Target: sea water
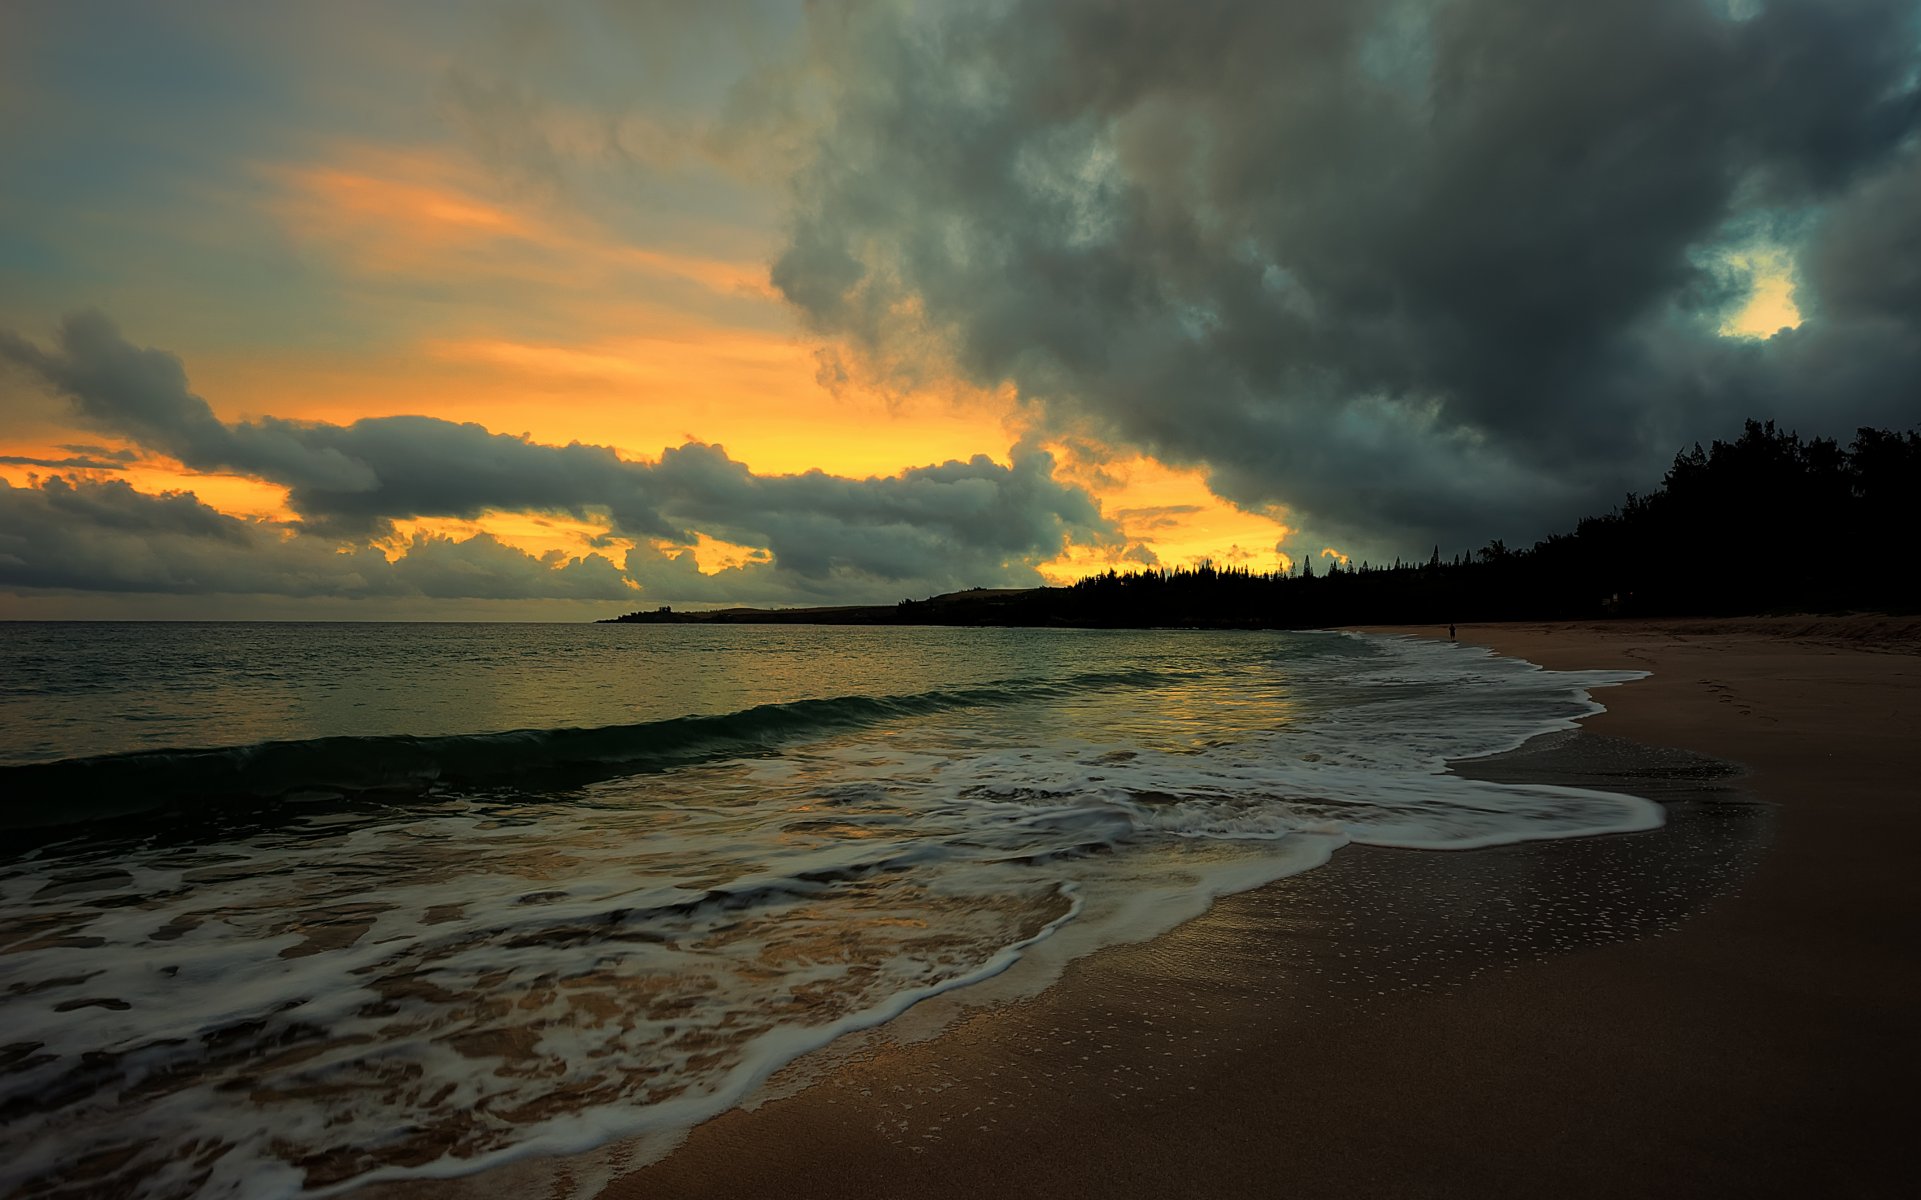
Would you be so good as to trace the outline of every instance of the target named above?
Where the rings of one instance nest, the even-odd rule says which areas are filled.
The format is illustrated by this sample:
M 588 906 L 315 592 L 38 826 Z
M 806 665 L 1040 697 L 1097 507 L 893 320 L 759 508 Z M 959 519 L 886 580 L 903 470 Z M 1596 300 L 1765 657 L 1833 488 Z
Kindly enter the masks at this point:
M 930 997 L 994 975 L 1043 942 L 1079 951 L 1160 932 L 1224 894 L 1314 867 L 1350 843 L 1446 850 L 1657 827 L 1660 807 L 1629 795 L 1479 782 L 1444 773 L 1447 760 L 1500 752 L 1599 709 L 1588 693 L 1632 673 L 1559 673 L 1449 643 L 1322 633 L 709 626 L 0 624 L 0 1191 L 25 1195 L 284 1196 L 326 1193 L 372 1179 L 463 1173 L 529 1154 L 579 1151 L 625 1135 L 685 1128 L 738 1102 L 783 1063 Z

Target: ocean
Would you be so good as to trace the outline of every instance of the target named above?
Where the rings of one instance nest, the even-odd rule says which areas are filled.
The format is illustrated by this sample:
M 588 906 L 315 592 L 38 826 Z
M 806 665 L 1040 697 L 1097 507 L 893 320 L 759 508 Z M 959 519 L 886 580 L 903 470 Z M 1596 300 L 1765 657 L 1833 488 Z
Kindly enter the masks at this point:
M 681 1130 L 740 1102 L 784 1063 L 1044 952 L 1058 960 L 1168 930 L 1222 896 L 1317 867 L 1350 843 L 1443 851 L 1658 827 L 1661 806 L 1627 794 L 1445 774 L 1446 761 L 1504 752 L 1599 709 L 1588 693 L 1636 674 L 1553 672 L 1449 643 L 1322 633 L 646 625 L 0 624 L 0 1191 L 26 1196 L 261 1197 L 323 1195 L 377 1179 L 460 1174 L 528 1155 L 576 1152 L 622 1137 Z

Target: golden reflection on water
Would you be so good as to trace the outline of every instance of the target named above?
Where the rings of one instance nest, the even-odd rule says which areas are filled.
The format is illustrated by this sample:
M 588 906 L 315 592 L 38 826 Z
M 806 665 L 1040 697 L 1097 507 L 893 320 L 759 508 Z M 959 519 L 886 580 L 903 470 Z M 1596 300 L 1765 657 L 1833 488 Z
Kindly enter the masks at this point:
M 143 1105 L 246 1103 L 259 1127 L 274 1129 L 271 1153 L 321 1187 L 378 1168 L 481 1154 L 515 1142 L 527 1127 L 600 1105 L 639 1107 L 699 1096 L 775 1029 L 831 1025 L 903 993 L 968 975 L 1005 947 L 1035 936 L 1070 910 L 1047 846 L 1032 864 L 968 826 L 970 797 L 939 772 L 970 755 L 1045 755 L 1085 746 L 1091 787 L 1104 783 L 1102 771 L 1157 752 L 1188 754 L 1295 719 L 1284 675 L 1266 664 L 1229 673 L 1178 639 L 1157 684 L 1060 690 L 1028 703 L 959 706 L 669 772 L 602 776 L 555 792 L 427 796 L 336 811 L 318 807 L 210 849 L 194 843 L 141 850 L 137 874 L 104 861 L 52 872 L 0 942 L 0 957 L 104 944 L 88 932 L 108 912 L 146 922 L 124 953 L 170 979 L 204 955 L 263 997 L 252 1014 L 75 1062 L 44 1093 L 45 1133 L 95 1147 L 105 1173 L 33 1184 L 26 1196 L 83 1195 L 170 1162 L 190 1164 L 179 1195 L 239 1140 L 201 1139 L 189 1149 L 117 1122 Z M 802 637 L 756 657 L 716 642 L 693 680 L 675 682 L 681 706 L 727 712 L 754 695 L 842 689 L 904 695 L 957 673 L 953 663 L 866 663 L 836 676 Z M 444 676 L 438 700 L 470 727 L 563 721 L 576 699 L 554 676 L 514 665 L 533 652 L 469 639 L 463 654 L 493 682 L 477 690 L 463 667 Z M 342 685 L 261 707 L 255 731 L 347 725 L 378 690 Z M 912 853 L 942 839 L 980 858 L 983 883 L 931 886 Z M 1113 657 L 1132 643 L 1035 638 L 1031 674 L 1058 677 L 1076 644 Z M 23 980 L 71 1004 L 129 1007 L 147 995 L 86 992 L 85 978 Z M 589 671 L 569 683 L 610 688 L 609 713 L 653 682 Z M 37 1066 L 30 1049 L 0 1060 L 0 1077 Z M 1006 659 L 971 674 L 1006 679 Z

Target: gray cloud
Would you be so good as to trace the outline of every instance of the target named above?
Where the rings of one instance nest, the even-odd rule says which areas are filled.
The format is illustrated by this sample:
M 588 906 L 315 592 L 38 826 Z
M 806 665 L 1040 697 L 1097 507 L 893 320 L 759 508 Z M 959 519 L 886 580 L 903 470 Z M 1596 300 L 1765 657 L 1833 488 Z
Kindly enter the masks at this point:
M 1921 154 L 1910 153 L 1869 178 L 1834 207 L 1802 255 L 1802 272 L 1821 314 L 1830 319 L 1883 320 L 1911 326 L 1921 309 L 1921 180 Z
M 605 509 L 629 533 L 686 541 L 690 535 L 663 520 L 643 492 L 644 478 L 606 447 L 541 445 L 472 424 L 415 416 L 370 417 L 345 425 L 265 419 L 227 424 L 189 386 L 184 366 L 174 354 L 130 344 L 104 315 L 86 311 L 63 319 L 51 350 L 0 329 L 0 357 L 25 367 L 72 401 L 76 415 L 98 429 L 117 434 L 197 470 L 237 472 L 288 487 L 290 505 L 313 529 L 345 535 L 384 535 L 393 519 L 425 516 L 470 519 L 489 509 L 551 511 L 583 516 L 591 508 Z
M 569 560 L 533 557 L 483 534 L 464 540 L 418 536 L 394 562 L 369 547 L 346 547 L 270 524 L 246 521 L 216 511 L 189 493 L 146 494 L 121 481 L 94 482 L 55 477 L 27 489 L 0 482 L 0 588 L 175 595 L 265 595 L 294 597 L 480 599 L 571 599 L 621 601 L 635 594 L 611 561 L 597 554 Z
M 93 444 L 67 443 L 58 447 L 71 454 L 97 460 L 104 460 L 123 465 L 131 464 L 139 460 L 139 454 L 131 449 L 116 449 Z
M 1416 547 L 1538 534 L 1649 484 L 1682 442 L 1729 433 L 1749 414 L 1823 432 L 1915 419 L 1918 161 L 1915 138 L 1921 30 L 1912 0 L 1771 0 L 1741 18 L 1706 0 L 1549 4 L 1512 0 L 1253 0 L 1171 5 L 1154 0 L 1022 0 L 998 5 L 851 5 L 821 12 L 812 40 L 837 90 L 810 163 L 795 179 L 791 234 L 772 279 L 814 325 L 889 362 L 932 340 L 976 383 L 1012 382 L 1057 428 L 1083 428 L 1208 471 L 1217 492 L 1244 505 L 1289 504 L 1322 536 L 1379 556 Z M 1721 338 L 1717 328 L 1743 288 L 1723 264 L 1727 251 L 1774 240 L 1800 251 L 1802 328 L 1764 343 Z
M 304 594 L 343 594 L 332 580 L 397 520 L 422 517 L 474 519 L 491 510 L 554 514 L 610 522 L 616 534 L 641 541 L 625 567 L 655 601 L 868 601 L 974 585 L 1038 583 L 1035 564 L 1056 556 L 1068 542 L 1108 544 L 1118 535 L 1087 491 L 1054 479 L 1052 456 L 1032 445 L 1016 445 L 1007 467 L 982 456 L 912 469 L 890 478 L 849 479 L 822 473 L 757 476 L 718 446 L 692 443 L 669 449 L 654 463 L 626 460 L 603 445 L 545 445 L 471 425 L 418 416 L 371 417 L 345 425 L 266 418 L 229 424 L 189 388 L 185 368 L 174 355 L 129 344 L 105 317 L 90 312 L 65 319 L 50 347 L 0 330 L 0 358 L 21 365 L 66 397 L 86 423 L 201 471 L 235 472 L 285 486 L 300 534 L 264 555 L 263 569 L 289 569 Z M 627 595 L 607 560 L 594 557 L 556 571 L 488 538 L 461 542 L 418 541 L 379 583 L 423 595 L 508 598 L 557 595 L 560 577 L 605 596 Z M 219 517 L 190 497 L 154 497 L 63 482 L 31 494 L 15 489 L 8 501 L 73 521 L 94 537 L 117 527 L 126 535 L 259 543 L 259 527 L 223 517 L 194 529 L 136 530 L 113 523 L 187 511 Z M 656 550 L 654 541 L 691 547 L 700 534 L 765 550 L 764 556 L 718 578 L 701 576 L 687 555 Z M 203 565 L 210 590 L 236 590 L 231 568 L 180 549 L 177 562 L 194 568 L 146 574 L 161 592 L 189 588 Z M 39 565 L 60 564 L 77 580 L 96 568 L 92 559 L 73 565 L 49 542 L 33 542 L 9 579 L 18 586 L 82 586 L 77 583 L 29 583 Z M 342 561 L 323 557 L 342 544 L 353 551 Z M 249 574 L 243 590 L 273 591 Z M 117 550 L 140 557 L 131 544 L 114 543 Z
M 982 457 L 907 470 L 897 477 L 855 480 L 815 471 L 789 476 L 758 477 L 714 446 L 692 443 L 665 452 L 651 477 L 679 519 L 725 540 L 767 546 L 780 569 L 818 581 L 845 564 L 858 564 L 860 571 L 884 580 L 935 579 L 966 587 L 970 571 L 1005 579 L 1004 562 L 1027 559 L 1040 549 L 1057 554 L 1068 531 L 1085 541 L 1106 539 L 1112 531 L 1086 491 L 1054 481 L 1052 455 L 1028 445 L 1015 446 L 1009 468 Z
M 56 459 L 29 456 L 9 455 L 0 455 L 0 464 L 37 467 L 62 470 L 91 470 L 116 471 L 124 469 L 126 462 L 120 459 L 107 459 L 78 455 Z
M 464 539 L 418 535 L 390 568 L 396 584 L 407 592 L 438 599 L 541 599 L 554 598 L 605 600 L 631 599 L 635 594 L 618 568 L 608 558 L 595 554 L 567 559 L 556 551 L 537 558 L 483 533 Z

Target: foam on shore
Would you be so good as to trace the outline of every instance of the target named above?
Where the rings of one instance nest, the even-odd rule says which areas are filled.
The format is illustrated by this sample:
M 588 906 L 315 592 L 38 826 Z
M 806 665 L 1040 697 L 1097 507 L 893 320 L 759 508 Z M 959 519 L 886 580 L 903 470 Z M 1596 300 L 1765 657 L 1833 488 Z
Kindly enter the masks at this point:
M 1082 688 L 1042 684 L 872 713 L 848 697 L 861 720 L 792 733 L 746 757 L 707 754 L 640 775 L 606 772 L 534 791 L 489 780 L 373 808 L 316 806 L 193 841 L 99 830 L 29 850 L 0 870 L 0 907 L 17 933 L 6 948 L 0 1095 L 10 1142 L 0 1184 L 15 1189 L 65 1177 L 88 1154 L 127 1196 L 323 1195 L 375 1179 L 463 1174 L 533 1154 L 574 1153 L 625 1135 L 684 1128 L 738 1103 L 780 1066 L 851 1031 L 887 1021 L 921 1000 L 995 976 L 1044 941 L 1071 955 L 1156 934 L 1204 910 L 1214 898 L 1315 867 L 1348 842 L 1440 850 L 1655 828 L 1660 806 L 1631 796 L 1575 788 L 1487 783 L 1445 774 L 1446 761 L 1502 752 L 1600 709 L 1587 693 L 1637 673 L 1555 673 L 1460 646 L 1297 634 L 1286 654 L 1230 659 L 1211 675 L 1146 675 Z

